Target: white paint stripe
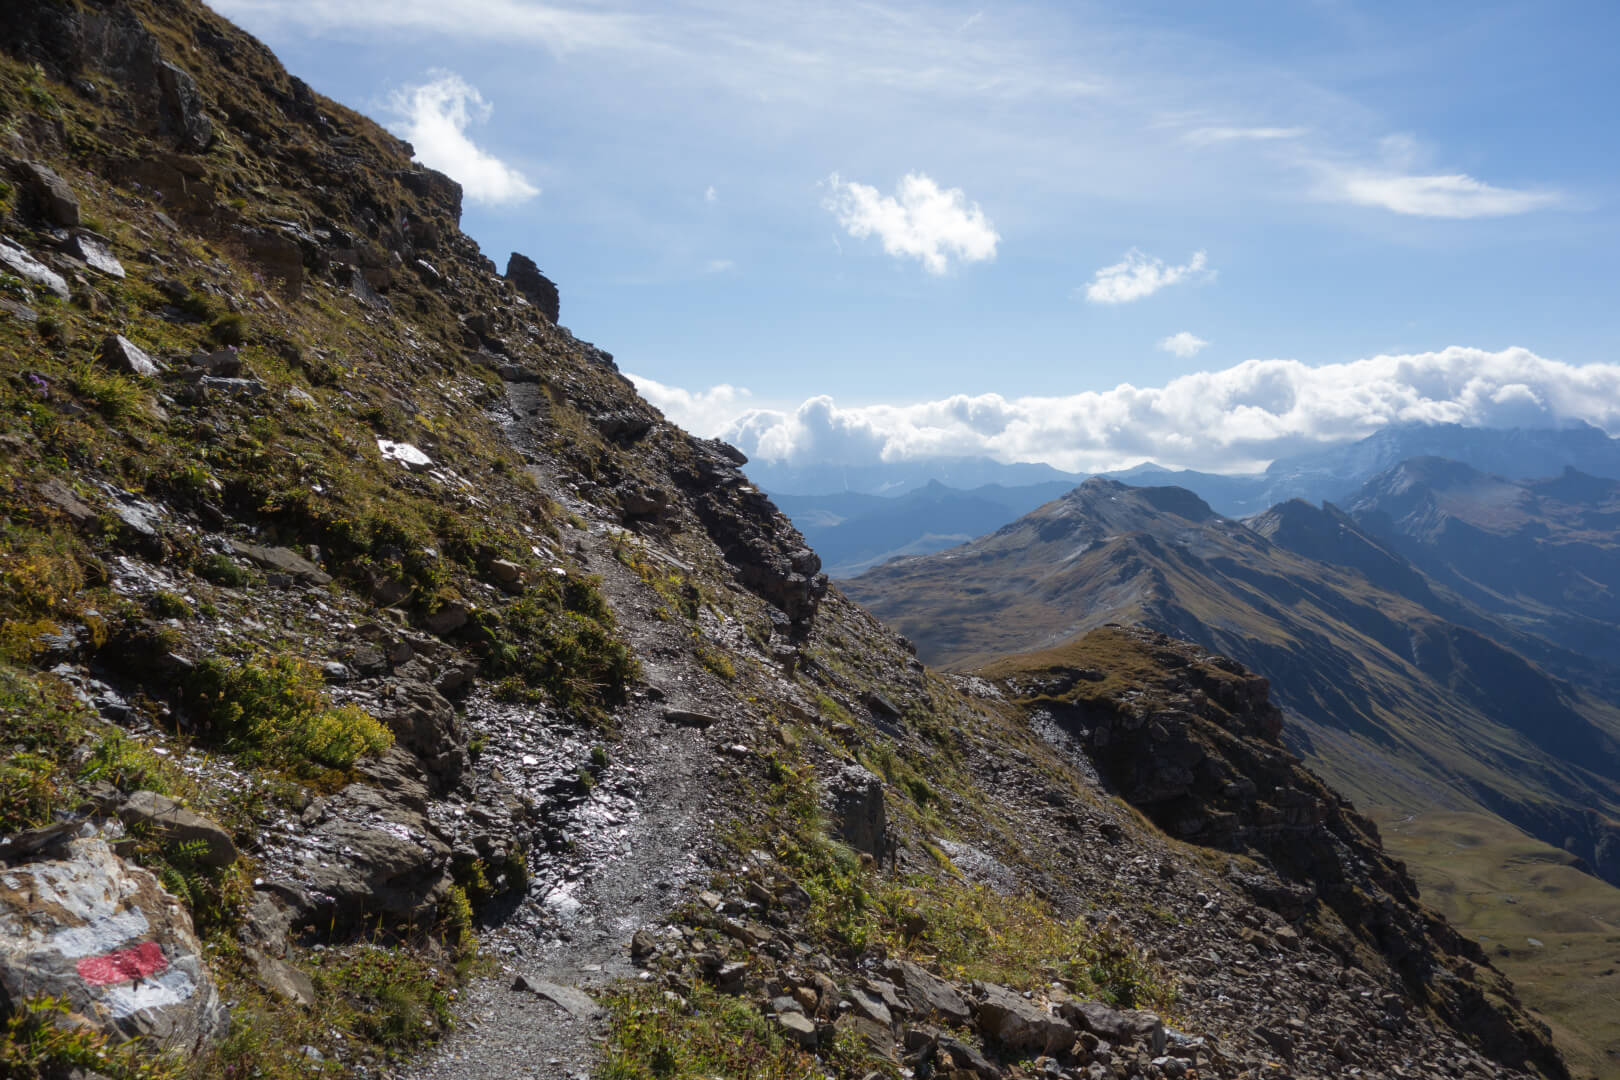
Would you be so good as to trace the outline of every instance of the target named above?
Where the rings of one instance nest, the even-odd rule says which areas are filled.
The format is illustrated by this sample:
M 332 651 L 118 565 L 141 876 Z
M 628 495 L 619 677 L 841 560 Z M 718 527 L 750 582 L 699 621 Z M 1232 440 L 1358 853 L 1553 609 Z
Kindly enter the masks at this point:
M 143 1010 L 160 1008 L 179 1004 L 190 998 L 196 991 L 196 985 L 188 973 L 176 967 L 172 967 L 155 978 L 142 979 L 137 983 L 122 984 L 106 989 L 103 999 L 114 1019 L 121 1019 Z
M 107 953 L 148 936 L 149 922 L 142 911 L 132 908 L 110 915 L 97 917 L 80 926 L 60 929 L 51 934 L 47 945 L 69 958 Z

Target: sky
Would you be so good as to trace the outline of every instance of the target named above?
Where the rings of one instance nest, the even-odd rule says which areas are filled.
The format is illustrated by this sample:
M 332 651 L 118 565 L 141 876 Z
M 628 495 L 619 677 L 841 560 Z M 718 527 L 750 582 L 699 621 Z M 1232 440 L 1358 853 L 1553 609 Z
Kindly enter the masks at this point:
M 771 461 L 852 463 L 981 455 L 1087 472 L 1143 462 L 1232 472 L 1407 420 L 1538 426 L 1585 421 L 1620 435 L 1620 212 L 1620 67 L 1612 63 L 1620 5 L 1601 1 L 1362 3 L 1349 0 L 996 4 L 828 0 L 807 4 L 706 0 L 213 0 L 317 90 L 378 119 L 466 189 L 463 227 L 499 265 L 521 250 L 560 285 L 562 324 L 605 349 L 670 419 Z

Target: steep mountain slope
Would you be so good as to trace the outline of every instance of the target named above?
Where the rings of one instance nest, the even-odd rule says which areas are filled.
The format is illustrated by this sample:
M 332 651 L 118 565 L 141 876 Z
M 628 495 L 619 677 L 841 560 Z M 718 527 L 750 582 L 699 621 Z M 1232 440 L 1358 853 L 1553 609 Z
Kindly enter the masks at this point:
M 1359 527 L 1382 541 L 1437 582 L 1506 623 L 1609 667 L 1620 665 L 1620 546 L 1615 528 L 1620 524 L 1620 481 L 1587 475 L 1572 468 L 1545 480 L 1511 480 L 1433 457 L 1407 461 L 1370 480 L 1346 505 Z M 1611 676 L 1606 685 L 1612 691 L 1616 684 Z
M 1217 649 L 1269 673 L 1277 700 L 1291 715 L 1289 743 L 1364 805 L 1412 810 L 1484 806 L 1550 842 L 1570 847 L 1610 881 L 1620 880 L 1620 849 L 1612 820 L 1620 806 L 1620 761 L 1613 708 L 1558 681 L 1479 631 L 1446 618 L 1461 606 L 1438 596 L 1412 567 L 1334 513 L 1289 503 L 1249 527 L 1218 516 L 1193 494 L 1178 488 L 1136 488 L 1094 479 L 1066 496 L 990 536 L 948 551 L 888 564 L 847 583 L 848 592 L 915 639 L 924 658 L 956 667 L 973 667 L 1002 655 L 1058 644 L 1107 622 L 1140 623 Z M 1293 547 L 1332 559 L 1321 562 L 1266 538 L 1286 535 Z
M 828 586 L 803 539 L 740 471 L 741 453 L 678 431 L 636 395 L 605 353 L 556 324 L 567 295 L 516 254 L 503 275 L 458 228 L 460 188 L 411 162 L 411 148 L 288 75 L 260 44 L 195 2 L 19 0 L 0 9 L 0 211 L 0 741 L 10 752 L 0 767 L 0 1074 L 23 1076 L 311 1076 L 740 1076 L 1218 1077 L 1343 1074 L 1567 1077 L 1555 1048 L 1487 959 L 1422 906 L 1375 836 L 1282 751 L 1260 681 L 1220 659 L 1151 639 L 1086 657 L 1106 690 L 1116 752 L 1166 750 L 1166 724 L 1218 749 L 1232 782 L 1300 791 L 1282 822 L 1234 795 L 1239 829 L 1187 845 L 1119 803 L 1098 776 L 1112 759 L 1050 733 L 1014 679 L 1007 690 L 927 670 L 896 635 Z
M 993 484 L 962 491 L 933 481 L 922 487 L 895 497 L 858 494 L 803 496 L 773 494 L 773 501 L 795 524 L 824 561 L 826 571 L 834 580 L 850 577 L 896 556 L 936 552 L 989 532 L 1066 492 L 1073 486 L 1067 480 L 1009 487 Z

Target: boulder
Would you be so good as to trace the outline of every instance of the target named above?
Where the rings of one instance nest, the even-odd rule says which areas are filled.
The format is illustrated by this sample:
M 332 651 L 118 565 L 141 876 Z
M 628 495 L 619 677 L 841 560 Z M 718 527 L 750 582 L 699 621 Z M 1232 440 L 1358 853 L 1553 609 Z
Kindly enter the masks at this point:
M 881 859 L 887 854 L 886 816 L 882 779 L 860 765 L 850 764 L 842 767 L 827 784 L 826 793 L 837 837 L 857 850 Z
M 1009 1051 L 1020 1054 L 1050 1054 L 1066 1052 L 1078 1036 L 1073 1026 L 1013 991 L 996 984 L 976 983 L 974 988 L 981 997 L 975 1010 L 978 1029 L 986 1038 L 993 1039 Z
M 317 1000 L 316 989 L 311 978 L 302 971 L 281 959 L 269 956 L 255 949 L 243 950 L 253 969 L 255 980 L 264 990 L 280 1000 L 291 1002 L 307 1008 L 313 1007 Z
M 540 272 L 533 260 L 519 253 L 513 252 L 510 256 L 505 276 L 531 304 L 536 307 L 553 325 L 558 322 L 560 311 L 560 301 L 557 286 Z
M 121 335 L 106 336 L 96 357 L 102 364 L 116 371 L 146 377 L 155 376 L 160 372 L 156 362 L 143 350 Z
M 967 1002 L 953 985 L 910 961 L 902 961 L 899 966 L 899 973 L 904 982 L 905 995 L 913 1012 L 924 1017 L 932 1015 L 953 1027 L 965 1026 L 972 1017 L 972 1012 Z
M 223 867 L 233 864 L 239 855 L 231 835 L 215 822 L 182 806 L 175 800 L 148 790 L 132 792 L 117 813 L 126 826 L 149 828 L 165 841 L 172 843 L 200 845 L 196 861 L 204 866 Z
M 213 122 L 206 113 L 196 82 L 188 72 L 172 63 L 163 60 L 157 66 L 159 127 L 162 132 L 177 137 L 181 149 L 199 152 L 207 150 L 214 138 Z
M 84 262 L 87 266 L 101 274 L 120 280 L 126 278 L 126 271 L 104 242 L 93 236 L 82 233 L 74 233 L 63 246 L 66 253 Z
M 81 221 L 79 201 L 67 183 L 49 166 L 36 162 L 21 162 L 17 170 L 24 183 L 35 210 L 40 217 L 53 224 L 69 228 L 77 227 Z
M 1141 1010 L 1116 1010 L 1100 1002 L 1084 1000 L 1063 1002 L 1058 1007 L 1060 1015 L 1076 1027 L 1115 1044 L 1125 1044 L 1141 1039 L 1150 1043 L 1155 1054 L 1163 1053 L 1167 1038 L 1162 1020 L 1153 1013 Z
M 181 903 L 162 889 L 152 873 L 120 859 L 99 837 L 68 842 L 61 856 L 0 869 L 0 995 L 10 1002 L 47 994 L 67 999 L 73 1019 L 116 1038 L 145 1037 L 157 1045 L 190 1052 L 224 1035 L 230 1020 L 204 960 L 189 914 Z
M 264 546 L 238 541 L 233 544 L 236 553 L 266 570 L 287 575 L 309 584 L 320 586 L 329 584 L 332 578 L 312 562 L 288 548 Z
M 13 273 L 24 280 L 51 291 L 63 299 L 68 299 L 71 293 L 65 278 L 42 263 L 20 245 L 8 237 L 2 237 L 0 241 L 0 267 Z

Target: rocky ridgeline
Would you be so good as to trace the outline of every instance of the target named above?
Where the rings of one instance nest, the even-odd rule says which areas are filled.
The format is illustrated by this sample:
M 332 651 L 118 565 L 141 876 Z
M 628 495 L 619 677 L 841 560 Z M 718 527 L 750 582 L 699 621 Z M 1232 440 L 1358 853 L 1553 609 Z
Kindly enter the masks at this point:
M 1282 752 L 1260 680 L 1156 638 L 1153 660 L 1050 675 L 1064 686 L 947 678 L 926 670 L 903 641 L 829 587 L 818 557 L 743 473 L 738 450 L 676 430 L 620 376 L 611 356 L 560 327 L 557 287 L 517 253 L 502 274 L 459 229 L 460 187 L 412 163 L 410 147 L 287 75 L 265 48 L 197 3 L 18 1 L 0 10 L 1 89 L 16 112 L 0 146 L 9 186 L 0 245 L 0 450 L 8 594 L 0 599 L 5 661 L 0 726 L 43 780 L 0 810 L 31 821 L 0 843 L 0 983 L 9 1009 L 47 993 L 67 999 L 70 1022 L 187 1051 L 206 1075 L 228 1030 L 261 1047 L 266 1071 L 464 1077 L 574 1075 L 633 1048 L 615 1025 L 630 1005 L 685 1023 L 708 994 L 740 1004 L 779 1061 L 851 1076 L 1163 1077 L 1565 1075 L 1496 974 L 1422 909 L 1366 824 Z M 502 975 L 459 986 L 463 1022 L 436 1054 L 405 1059 L 441 1032 L 409 1013 L 410 1040 L 364 1022 L 388 1006 L 364 972 L 404 955 L 441 982 L 474 929 Z M 1106 947 L 1113 961 L 1150 973 L 1165 1015 L 1111 1005 L 1075 950 Z M 1067 944 L 1013 964 L 1021 943 L 962 931 L 977 917 Z M 1173 842 L 1108 797 L 1114 789 L 1142 806 Z M 1112 696 L 1079 707 L 1070 692 L 1097 683 Z M 316 726 L 286 749 L 288 718 Z

